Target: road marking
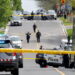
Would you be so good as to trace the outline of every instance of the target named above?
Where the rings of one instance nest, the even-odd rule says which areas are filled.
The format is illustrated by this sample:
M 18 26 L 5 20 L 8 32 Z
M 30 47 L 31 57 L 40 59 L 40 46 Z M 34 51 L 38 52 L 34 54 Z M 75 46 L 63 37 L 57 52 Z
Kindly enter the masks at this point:
M 22 58 L 25 59 L 37 59 L 35 58 Z
M 67 32 L 65 27 L 62 21 L 60 19 L 59 22 L 60 20 L 60 25 L 62 29 L 64 35 L 67 36 Z
M 52 68 L 55 70 L 59 73 L 61 74 L 59 75 L 65 75 L 64 72 L 63 72 L 56 68 Z
M 5 33 L 6 35 L 8 33 L 9 27 L 10 26 L 6 26 Z

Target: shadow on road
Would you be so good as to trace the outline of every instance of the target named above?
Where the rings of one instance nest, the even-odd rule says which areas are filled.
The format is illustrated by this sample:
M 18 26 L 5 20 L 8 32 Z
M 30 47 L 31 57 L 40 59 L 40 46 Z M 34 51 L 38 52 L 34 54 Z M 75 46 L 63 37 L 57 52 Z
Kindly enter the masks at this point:
M 0 74 L 1 75 L 12 75 L 10 74 Z

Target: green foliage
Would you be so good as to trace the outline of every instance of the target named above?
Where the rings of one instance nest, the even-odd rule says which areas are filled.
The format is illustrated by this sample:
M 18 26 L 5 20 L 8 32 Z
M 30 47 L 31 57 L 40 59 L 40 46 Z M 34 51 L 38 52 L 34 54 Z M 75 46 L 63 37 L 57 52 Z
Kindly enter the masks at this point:
M 22 10 L 21 1 L 22 0 L 13 0 L 13 9 L 16 10 Z
M 17 10 L 22 10 L 21 5 L 21 0 L 0 0 L 0 29 L 2 27 L 6 27 L 6 26 L 8 22 L 11 18 L 10 16 L 12 15 L 12 9 Z
M 71 0 L 72 7 L 74 7 L 75 9 L 75 0 Z
M 69 37 L 70 36 L 72 38 L 73 29 L 67 29 L 67 33 Z
M 10 18 L 10 16 L 12 13 L 10 2 L 10 0 L 0 0 L 0 27 L 2 27 L 6 26 L 6 25 Z

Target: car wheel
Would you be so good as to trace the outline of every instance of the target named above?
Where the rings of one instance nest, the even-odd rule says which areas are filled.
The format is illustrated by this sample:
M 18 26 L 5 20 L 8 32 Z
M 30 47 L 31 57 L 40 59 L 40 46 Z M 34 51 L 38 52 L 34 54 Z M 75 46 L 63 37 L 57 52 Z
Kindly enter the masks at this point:
M 70 68 L 74 68 L 74 62 L 71 62 L 70 67 Z
M 57 18 L 54 19 L 57 20 Z
M 60 66 L 56 65 L 52 67 L 58 68 Z
M 11 72 L 12 75 L 19 75 L 19 69 L 18 68 L 13 70 Z
M 40 62 L 40 67 L 43 68 L 47 66 L 47 64 L 46 60 L 42 60 L 44 61 Z
M 22 23 L 20 23 L 20 26 L 22 26 Z
M 20 63 L 19 66 L 19 68 L 23 68 L 23 63 Z

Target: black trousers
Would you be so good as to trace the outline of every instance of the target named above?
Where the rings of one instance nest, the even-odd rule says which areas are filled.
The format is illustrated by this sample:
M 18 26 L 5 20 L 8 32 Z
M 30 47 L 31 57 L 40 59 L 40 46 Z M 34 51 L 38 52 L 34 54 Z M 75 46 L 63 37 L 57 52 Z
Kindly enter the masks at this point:
M 40 38 L 37 38 L 37 42 L 40 42 Z

